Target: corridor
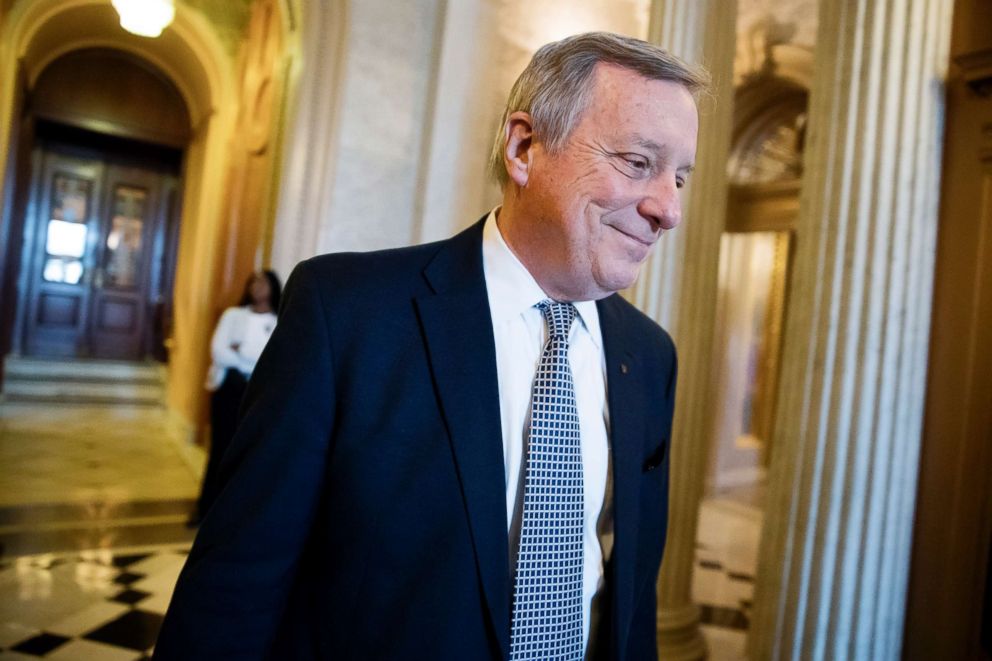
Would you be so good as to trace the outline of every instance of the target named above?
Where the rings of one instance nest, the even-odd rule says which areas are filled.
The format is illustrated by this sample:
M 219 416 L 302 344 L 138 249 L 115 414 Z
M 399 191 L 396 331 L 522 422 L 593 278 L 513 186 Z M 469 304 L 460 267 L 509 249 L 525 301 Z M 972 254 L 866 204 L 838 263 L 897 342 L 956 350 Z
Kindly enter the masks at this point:
M 610 488 L 582 482 L 606 513 L 582 544 L 627 552 L 637 521 L 636 563 L 582 569 L 582 595 L 622 595 L 663 556 L 656 583 L 654 642 L 663 661 L 829 658 L 875 661 L 992 658 L 992 164 L 992 2 L 977 0 L 709 0 L 414 0 L 0 0 L 0 659 L 150 659 L 177 579 L 217 480 L 197 503 L 208 450 L 213 474 L 229 446 L 243 489 L 228 489 L 230 546 L 276 552 L 265 541 L 293 536 L 289 549 L 227 572 L 197 565 L 249 608 L 268 607 L 268 625 L 304 622 L 254 585 L 274 576 L 265 563 L 312 561 L 297 582 L 315 598 L 285 601 L 312 619 L 285 637 L 288 647 L 327 633 L 329 658 L 365 639 L 373 651 L 403 625 L 396 647 L 417 658 L 433 622 L 443 644 L 456 629 L 474 641 L 449 657 L 492 644 L 502 565 L 474 546 L 501 549 L 500 504 L 509 474 L 531 454 L 529 413 L 506 424 L 504 398 L 528 405 L 523 377 L 504 393 L 506 371 L 530 370 L 515 339 L 496 355 L 500 275 L 469 244 L 414 273 L 397 249 L 448 240 L 490 215 L 525 290 L 577 303 L 616 291 L 601 303 L 634 316 L 585 326 L 602 356 L 606 454 Z M 243 616 L 211 621 L 211 590 L 196 591 L 178 659 L 238 645 L 264 653 L 266 629 Z M 461 450 L 413 443 L 439 440 L 462 411 L 473 432 L 505 435 L 501 484 L 496 447 L 470 446 L 484 479 L 467 480 Z M 279 395 L 255 408 L 254 434 L 233 439 L 243 377 L 256 379 L 255 392 Z M 647 78 L 636 90 L 685 87 L 682 105 L 597 87 L 615 74 Z M 606 52 L 571 60 L 562 44 L 599 42 L 604 32 L 634 48 L 627 66 Z M 593 143 L 590 172 L 570 180 L 546 164 Z M 652 643 L 649 598 L 629 610 L 632 650 Z M 321 279 L 288 276 L 311 257 L 339 253 Z M 471 285 L 473 296 L 430 323 L 431 305 Z M 462 604 L 476 603 L 474 566 L 489 605 L 486 625 Z M 470 564 L 454 482 L 466 501 L 476 565 Z M 283 349 L 250 374 L 278 323 Z M 574 74 L 540 64 L 551 51 L 577 66 Z M 664 328 L 678 353 L 655 342 L 646 319 Z M 434 269 L 472 264 L 444 287 Z M 623 282 L 602 283 L 607 264 L 623 265 Z M 463 357 L 433 337 L 465 340 Z M 326 342 L 314 341 L 318 306 L 320 300 Z M 581 406 L 599 436 L 599 407 Z M 710 85 L 676 65 L 706 68 Z M 603 463 L 585 454 L 582 466 L 602 472 Z M 369 633 L 341 623 L 345 611 Z M 584 277 L 587 290 L 559 291 Z M 617 621 L 605 629 L 623 646 Z M 476 518 L 474 497 L 490 509 Z
M 62 404 L 5 401 L 0 404 L 0 463 L 5 467 L 0 479 L 0 659 L 65 659 L 110 660 L 143 658 L 152 647 L 173 586 L 195 532 L 185 525 L 198 489 L 199 451 L 179 444 L 170 435 L 165 411 L 157 406 L 126 404 Z

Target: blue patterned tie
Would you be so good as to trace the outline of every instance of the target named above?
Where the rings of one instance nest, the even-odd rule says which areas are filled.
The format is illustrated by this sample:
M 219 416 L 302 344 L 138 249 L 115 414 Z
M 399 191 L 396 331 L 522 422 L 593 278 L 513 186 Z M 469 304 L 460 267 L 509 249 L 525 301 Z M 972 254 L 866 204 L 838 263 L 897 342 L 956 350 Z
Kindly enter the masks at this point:
M 512 661 L 582 660 L 583 656 L 583 482 L 579 423 L 573 378 L 568 357 L 568 335 L 577 312 L 572 304 L 545 300 L 535 306 L 542 312 L 549 329 L 549 338 L 540 360 L 533 387 L 531 421 L 528 441 L 521 530 L 514 583 L 510 657 Z

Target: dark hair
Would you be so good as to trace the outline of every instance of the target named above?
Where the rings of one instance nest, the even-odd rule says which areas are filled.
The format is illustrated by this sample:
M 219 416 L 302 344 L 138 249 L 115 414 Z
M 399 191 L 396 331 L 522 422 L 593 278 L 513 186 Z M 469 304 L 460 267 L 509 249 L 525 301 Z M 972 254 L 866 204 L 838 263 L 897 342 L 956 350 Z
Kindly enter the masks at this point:
M 266 278 L 270 287 L 270 305 L 274 313 L 278 315 L 280 303 L 282 286 L 278 277 L 273 270 L 266 269 L 259 272 L 253 272 L 248 278 L 245 284 L 244 291 L 239 306 L 248 306 L 253 305 L 254 301 L 251 295 L 251 285 L 256 276 L 260 274 Z

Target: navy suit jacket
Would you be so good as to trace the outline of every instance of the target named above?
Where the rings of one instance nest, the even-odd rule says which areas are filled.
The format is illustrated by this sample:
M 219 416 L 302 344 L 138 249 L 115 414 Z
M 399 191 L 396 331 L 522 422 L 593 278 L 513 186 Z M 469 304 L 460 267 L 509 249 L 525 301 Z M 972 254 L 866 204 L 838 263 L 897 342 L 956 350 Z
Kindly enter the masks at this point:
M 287 282 L 279 323 L 255 370 L 242 409 L 242 422 L 223 463 L 224 489 L 202 523 L 163 624 L 155 652 L 156 659 L 411 659 L 456 660 L 508 659 L 511 603 L 503 455 L 494 339 L 482 263 L 482 222 L 446 241 L 397 250 L 316 257 L 300 264 Z M 615 541 L 608 572 L 603 658 L 632 661 L 656 658 L 655 584 L 665 542 L 668 481 L 668 452 L 676 374 L 674 346 L 665 331 L 615 294 L 598 303 L 606 362 L 614 495 Z

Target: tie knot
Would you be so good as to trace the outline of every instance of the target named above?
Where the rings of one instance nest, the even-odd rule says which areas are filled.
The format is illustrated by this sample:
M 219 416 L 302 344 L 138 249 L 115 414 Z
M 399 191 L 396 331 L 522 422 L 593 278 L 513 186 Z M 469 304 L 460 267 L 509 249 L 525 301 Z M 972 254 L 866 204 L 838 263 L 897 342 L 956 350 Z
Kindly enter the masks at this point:
M 570 303 L 556 302 L 546 298 L 535 306 L 540 310 L 544 317 L 551 337 L 560 337 L 567 338 L 571 327 L 577 313 L 575 307 Z

